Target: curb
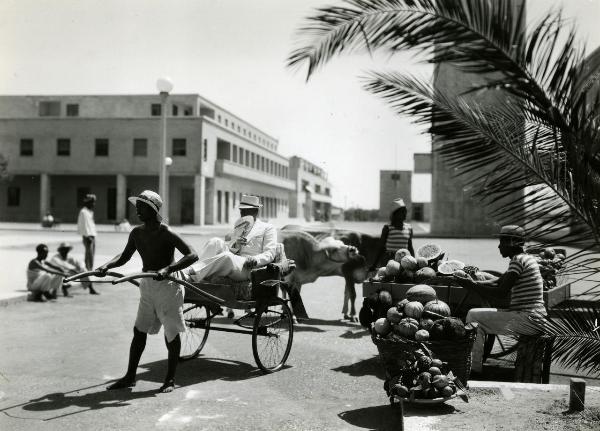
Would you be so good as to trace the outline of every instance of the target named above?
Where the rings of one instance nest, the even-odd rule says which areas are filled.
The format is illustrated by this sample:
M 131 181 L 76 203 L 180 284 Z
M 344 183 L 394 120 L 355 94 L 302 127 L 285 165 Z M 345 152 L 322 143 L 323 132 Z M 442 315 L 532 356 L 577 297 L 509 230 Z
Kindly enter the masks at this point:
M 491 381 L 483 381 L 469 380 L 469 388 L 488 388 L 511 389 L 533 390 L 548 391 L 569 391 L 569 386 L 561 384 L 546 384 L 524 383 L 513 382 Z
M 3 307 L 11 305 L 17 303 L 26 302 L 28 295 L 29 294 L 23 294 L 21 295 L 15 296 L 7 298 L 0 298 L 0 307 Z

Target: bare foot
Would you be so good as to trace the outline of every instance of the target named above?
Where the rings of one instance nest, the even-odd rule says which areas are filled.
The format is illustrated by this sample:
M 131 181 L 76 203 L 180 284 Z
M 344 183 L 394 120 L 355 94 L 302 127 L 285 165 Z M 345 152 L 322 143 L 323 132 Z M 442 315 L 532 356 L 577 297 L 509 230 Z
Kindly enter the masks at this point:
M 133 387 L 137 384 L 136 383 L 135 379 L 132 379 L 126 376 L 116 382 L 110 385 L 105 389 L 110 390 L 114 390 L 128 388 Z
M 175 385 L 174 380 L 170 380 L 166 382 L 158 389 L 158 392 L 163 393 L 168 393 L 172 392 L 175 388 Z

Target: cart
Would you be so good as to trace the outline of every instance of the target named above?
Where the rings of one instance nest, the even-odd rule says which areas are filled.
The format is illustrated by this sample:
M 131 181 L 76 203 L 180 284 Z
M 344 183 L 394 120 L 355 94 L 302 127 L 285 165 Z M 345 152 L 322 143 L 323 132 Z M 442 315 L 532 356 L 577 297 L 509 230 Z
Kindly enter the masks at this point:
M 258 367 L 265 373 L 271 373 L 280 370 L 284 365 L 290 353 L 293 340 L 293 323 L 292 314 L 288 304 L 289 299 L 283 299 L 283 293 L 289 291 L 283 277 L 295 269 L 294 261 L 285 259 L 281 262 L 269 264 L 265 267 L 251 271 L 251 280 L 239 283 L 223 278 L 206 282 L 192 283 L 169 274 L 164 278 L 185 287 L 185 293 L 183 311 L 186 329 L 181 335 L 181 347 L 180 360 L 187 360 L 196 358 L 205 346 L 210 330 L 251 335 L 253 356 Z M 234 321 L 232 325 L 213 325 L 212 321 L 214 317 L 222 314 L 224 307 L 245 311 L 244 315 Z M 136 280 L 143 278 L 156 278 L 156 272 L 142 272 L 125 276 L 111 271 L 106 274 L 113 277 L 111 284 L 129 282 L 139 285 Z M 92 276 L 101 277 L 101 273 L 89 271 L 68 278 L 67 280 L 76 280 Z

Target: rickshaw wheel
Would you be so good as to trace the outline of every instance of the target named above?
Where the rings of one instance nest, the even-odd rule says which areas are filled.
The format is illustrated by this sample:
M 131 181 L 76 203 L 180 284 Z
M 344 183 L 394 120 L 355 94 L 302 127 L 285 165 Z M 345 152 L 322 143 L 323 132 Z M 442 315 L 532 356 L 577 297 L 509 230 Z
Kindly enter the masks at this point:
M 266 304 L 258 306 L 253 326 L 252 343 L 253 354 L 257 365 L 263 372 L 268 373 L 275 372 L 282 368 L 289 355 L 293 340 L 293 325 L 292 314 L 286 302 L 280 298 L 275 297 Z
M 197 357 L 205 345 L 209 334 L 211 317 L 206 306 L 195 304 L 185 303 L 183 309 L 183 315 L 186 327 L 186 331 L 181 334 L 181 345 L 180 360 L 189 360 Z

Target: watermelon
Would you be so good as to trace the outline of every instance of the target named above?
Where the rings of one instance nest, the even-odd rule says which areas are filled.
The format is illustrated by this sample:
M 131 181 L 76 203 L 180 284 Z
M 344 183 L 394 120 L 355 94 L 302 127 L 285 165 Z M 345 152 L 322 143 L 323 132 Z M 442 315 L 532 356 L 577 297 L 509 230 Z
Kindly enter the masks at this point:
M 424 267 L 420 269 L 415 273 L 415 282 L 419 283 L 423 283 L 432 278 L 436 276 L 436 271 L 429 267 Z
M 422 257 L 430 261 L 437 259 L 442 254 L 442 250 L 440 246 L 436 244 L 432 243 L 430 244 L 426 244 L 418 248 L 416 252 L 416 257 Z
M 418 284 L 407 290 L 406 294 L 406 298 L 410 301 L 420 301 L 423 305 L 430 301 L 437 299 L 437 295 L 435 290 L 432 287 L 425 284 Z
M 438 272 L 445 275 L 452 275 L 455 271 L 462 270 L 465 266 L 466 265 L 462 262 L 457 260 L 450 260 L 442 262 L 438 266 Z

